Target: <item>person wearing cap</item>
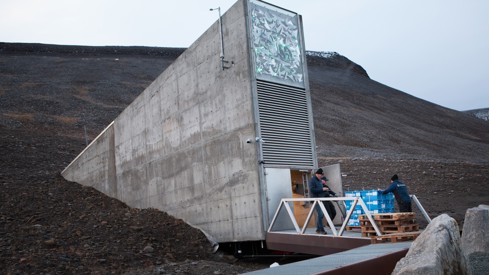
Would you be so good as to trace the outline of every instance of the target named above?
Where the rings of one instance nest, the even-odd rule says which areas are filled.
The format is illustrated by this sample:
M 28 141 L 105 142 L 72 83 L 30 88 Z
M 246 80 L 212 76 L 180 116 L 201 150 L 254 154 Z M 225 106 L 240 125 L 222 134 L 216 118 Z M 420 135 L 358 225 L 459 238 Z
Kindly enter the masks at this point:
M 399 179 L 397 174 L 395 174 L 391 179 L 391 183 L 387 189 L 378 191 L 382 194 L 387 194 L 392 192 L 393 193 L 397 203 L 399 207 L 399 211 L 402 212 L 412 212 L 411 200 L 407 186 L 402 182 Z
M 323 187 L 322 180 L 321 180 L 324 175 L 323 171 L 320 167 L 315 173 L 315 175 L 309 180 L 308 184 L 309 192 L 309 196 L 312 198 L 324 197 L 324 192 L 326 191 L 326 187 Z M 316 204 L 315 209 L 317 213 L 316 226 L 316 233 L 321 234 L 326 234 L 326 232 L 324 228 L 323 221 L 324 215 L 319 205 L 320 204 Z

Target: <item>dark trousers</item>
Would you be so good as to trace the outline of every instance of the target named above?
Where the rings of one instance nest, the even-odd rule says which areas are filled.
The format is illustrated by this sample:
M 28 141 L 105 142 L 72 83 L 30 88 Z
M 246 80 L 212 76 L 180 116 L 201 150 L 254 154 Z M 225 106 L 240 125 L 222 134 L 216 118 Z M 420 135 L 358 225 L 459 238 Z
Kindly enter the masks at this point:
M 324 201 L 323 203 L 327 212 L 333 221 L 336 215 L 336 210 L 332 202 L 330 201 Z
M 412 212 L 412 209 L 411 202 L 400 202 L 399 204 L 399 208 L 400 212 Z
M 315 208 L 317 212 L 316 229 L 318 231 L 324 231 L 324 227 L 323 222 L 324 215 L 321 209 L 319 204 L 320 202 L 317 204 L 316 204 Z

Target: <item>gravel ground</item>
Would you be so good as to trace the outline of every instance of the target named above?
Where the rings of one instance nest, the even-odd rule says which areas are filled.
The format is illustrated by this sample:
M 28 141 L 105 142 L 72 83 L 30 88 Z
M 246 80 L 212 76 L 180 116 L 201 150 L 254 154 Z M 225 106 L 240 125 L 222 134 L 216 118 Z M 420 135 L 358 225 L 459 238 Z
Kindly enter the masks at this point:
M 11 45 L 0 43 L 0 274 L 236 274 L 268 267 L 271 262 L 283 263 L 288 260 L 280 257 L 272 259 L 237 259 L 223 247 L 213 254 L 213 248 L 202 233 L 179 220 L 155 209 L 133 209 L 92 189 L 65 180 L 59 175 L 63 168 L 148 85 L 181 53 L 182 49 L 148 48 L 140 47 L 130 48 L 70 47 L 23 44 Z M 455 218 L 462 229 L 466 209 L 489 202 L 489 123 L 414 98 L 369 79 L 364 69 L 341 56 L 331 59 L 309 58 L 309 68 L 319 160 L 321 166 L 340 163 L 344 190 L 384 188 L 393 174 L 397 173 L 433 217 L 445 212 Z

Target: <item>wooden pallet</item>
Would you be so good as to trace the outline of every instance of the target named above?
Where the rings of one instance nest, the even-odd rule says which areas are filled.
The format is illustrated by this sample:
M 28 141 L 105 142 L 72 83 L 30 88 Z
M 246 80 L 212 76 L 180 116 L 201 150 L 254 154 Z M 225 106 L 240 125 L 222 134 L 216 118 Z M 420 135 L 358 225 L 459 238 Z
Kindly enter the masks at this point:
M 402 212 L 398 213 L 379 213 L 371 214 L 374 220 L 389 220 L 393 221 L 398 220 L 402 220 L 415 219 L 416 217 L 415 213 L 413 212 Z M 367 214 L 363 214 L 358 217 L 360 221 L 364 220 L 368 220 Z
M 416 223 L 415 214 L 414 212 L 410 212 L 404 213 L 381 213 L 371 214 L 377 227 L 382 235 L 385 234 L 389 235 L 396 234 L 409 233 L 414 232 L 419 230 L 419 225 Z M 364 214 L 359 217 L 361 228 L 362 237 L 378 237 L 375 229 L 366 215 Z
M 419 230 L 419 225 L 417 224 L 412 224 L 408 225 L 398 225 L 400 226 L 392 225 L 379 225 L 377 226 L 381 233 L 403 233 L 417 231 Z M 375 228 L 372 226 L 362 226 L 361 229 L 362 235 L 363 237 L 363 233 L 371 233 L 376 234 Z M 372 234 L 369 234 L 365 236 L 368 236 Z
M 405 220 L 375 220 L 375 223 L 378 225 L 382 225 L 399 226 L 404 225 L 417 224 L 416 219 L 407 219 Z M 368 220 L 364 220 L 360 221 L 360 225 L 363 226 L 371 226 L 370 220 L 366 219 Z
M 346 226 L 345 229 L 347 231 L 356 231 L 360 232 L 361 231 L 361 227 L 359 226 Z
M 380 243 L 394 243 L 399 242 L 410 241 L 414 240 L 419 236 L 421 232 L 417 231 L 417 232 L 402 233 L 388 234 L 380 236 L 376 236 L 372 237 L 371 238 L 373 244 Z

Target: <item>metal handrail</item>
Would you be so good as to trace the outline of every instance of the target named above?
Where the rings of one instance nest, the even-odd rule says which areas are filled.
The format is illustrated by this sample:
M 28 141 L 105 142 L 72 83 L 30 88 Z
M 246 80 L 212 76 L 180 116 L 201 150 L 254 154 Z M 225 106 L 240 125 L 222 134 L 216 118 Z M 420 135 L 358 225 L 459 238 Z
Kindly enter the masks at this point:
M 415 195 L 410 195 L 411 198 L 414 202 L 426 220 L 429 224 L 431 221 L 431 219 L 423 207 L 420 202 Z
M 289 217 L 293 224 L 297 234 L 304 234 L 311 218 L 315 210 L 315 206 L 319 203 L 319 206 L 325 217 L 333 233 L 333 236 L 342 236 L 355 207 L 359 204 L 362 208 L 368 219 L 371 223 L 378 237 L 383 235 L 382 234 L 374 220 L 362 198 L 358 197 L 323 197 L 321 198 L 286 198 L 282 199 L 275 213 L 267 232 L 271 232 L 271 231 L 283 206 L 286 210 Z M 348 210 L 344 221 L 339 231 L 337 231 L 329 215 L 324 206 L 323 201 L 354 201 Z M 291 202 L 313 202 L 303 226 L 300 228 L 296 220 L 293 212 L 289 204 Z

